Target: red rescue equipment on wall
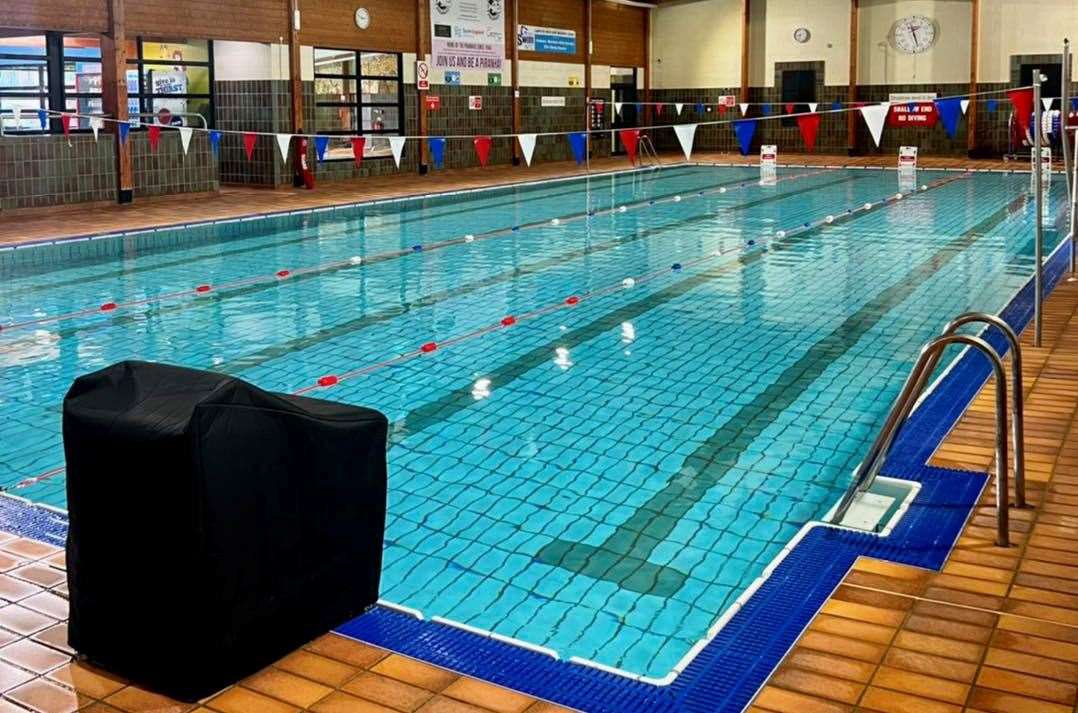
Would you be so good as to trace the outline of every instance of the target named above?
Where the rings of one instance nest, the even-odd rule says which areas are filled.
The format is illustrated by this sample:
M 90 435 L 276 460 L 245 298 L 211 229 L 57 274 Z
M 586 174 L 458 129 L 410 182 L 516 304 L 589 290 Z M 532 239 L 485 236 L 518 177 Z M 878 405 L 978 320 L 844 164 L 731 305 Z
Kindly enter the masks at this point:
M 309 189 L 313 189 L 315 184 L 315 178 L 310 166 L 308 159 L 308 152 L 309 140 L 304 137 L 298 137 L 295 150 L 296 154 L 294 162 L 295 172 L 293 183 L 295 187 L 303 186 Z

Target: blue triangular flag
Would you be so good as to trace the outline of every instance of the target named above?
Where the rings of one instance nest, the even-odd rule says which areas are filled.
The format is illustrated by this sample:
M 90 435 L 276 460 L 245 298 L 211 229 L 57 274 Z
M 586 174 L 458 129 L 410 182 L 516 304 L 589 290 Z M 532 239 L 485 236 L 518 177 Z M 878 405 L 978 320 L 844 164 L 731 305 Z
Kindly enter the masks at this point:
M 219 148 L 221 137 L 221 132 L 214 130 L 209 132 L 209 139 L 212 151 L 216 154 L 219 152 Z
M 987 102 L 987 108 L 988 112 L 992 113 L 996 111 L 998 106 L 998 101 L 995 99 L 989 99 Z
M 756 120 L 740 120 L 733 122 L 733 128 L 739 144 L 742 155 L 748 155 L 751 143 L 755 132 L 756 124 Z
M 442 168 L 444 164 L 445 139 L 438 137 L 429 138 L 429 145 L 432 161 L 435 168 Z
M 917 112 L 917 107 L 915 103 L 913 102 L 909 102 L 907 106 L 907 109 L 908 113 L 913 114 Z
M 704 113 L 705 109 L 704 104 L 702 103 L 697 103 L 696 106 L 696 111 L 699 113 Z
M 842 106 L 842 105 L 841 101 L 835 100 L 832 104 L 832 110 L 841 110 Z
M 580 165 L 585 162 L 587 137 L 584 132 L 575 132 L 568 135 L 572 151 L 577 164 Z
M 1071 99 L 1071 110 L 1074 111 L 1078 112 L 1078 97 L 1076 97 Z
M 41 109 L 37 112 L 40 125 L 42 131 L 47 130 L 48 126 L 48 114 L 46 110 Z
M 315 145 L 317 156 L 319 162 L 324 162 L 325 158 L 325 154 L 329 141 L 329 137 L 325 136 L 315 136 Z
M 948 98 L 935 101 L 937 111 L 947 133 L 950 138 L 955 138 L 961 113 L 961 102 L 960 98 Z
M 119 140 L 121 144 L 125 143 L 127 139 L 130 128 L 130 124 L 127 122 L 118 122 L 118 130 Z
M 762 111 L 764 115 L 770 115 L 771 111 L 771 105 L 769 104 L 764 104 L 762 108 Z

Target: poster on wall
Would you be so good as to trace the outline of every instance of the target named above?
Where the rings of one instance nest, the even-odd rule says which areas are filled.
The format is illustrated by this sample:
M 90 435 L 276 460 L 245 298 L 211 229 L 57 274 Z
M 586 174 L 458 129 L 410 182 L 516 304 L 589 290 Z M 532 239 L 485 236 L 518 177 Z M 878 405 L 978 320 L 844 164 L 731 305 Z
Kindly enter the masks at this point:
M 516 39 L 518 50 L 525 51 L 558 54 L 576 54 L 576 32 L 571 30 L 525 25 L 518 25 Z
M 432 51 L 434 67 L 438 69 L 459 69 L 502 70 L 505 54 L 505 29 L 504 0 L 430 0 Z
M 926 92 L 919 93 L 893 93 L 889 94 L 890 110 L 887 117 L 887 125 L 892 128 L 901 127 L 934 127 L 939 119 L 935 104 L 936 93 Z

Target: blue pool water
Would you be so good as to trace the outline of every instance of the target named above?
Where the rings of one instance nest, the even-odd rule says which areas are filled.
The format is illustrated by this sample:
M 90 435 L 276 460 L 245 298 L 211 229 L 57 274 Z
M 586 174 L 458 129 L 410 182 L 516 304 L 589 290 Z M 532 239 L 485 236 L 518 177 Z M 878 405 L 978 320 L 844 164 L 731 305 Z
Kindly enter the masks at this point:
M 0 487 L 57 508 L 65 506 L 60 418 L 62 395 L 76 376 L 129 357 L 224 371 L 275 391 L 307 390 L 326 374 L 348 378 L 310 394 L 379 408 L 391 418 L 390 499 L 381 596 L 392 602 L 650 677 L 666 675 L 807 521 L 821 517 L 841 495 L 921 345 L 950 317 L 969 308 L 997 312 L 1032 271 L 1032 216 L 1026 197 L 1029 175 L 922 173 L 917 181 L 934 187 L 891 204 L 877 205 L 899 189 L 894 171 L 782 169 L 776 186 L 759 186 L 754 168 L 684 167 L 190 229 L 141 238 L 43 248 L 34 260 L 0 257 L 0 469 Z M 836 222 L 778 237 L 831 214 Z M 1055 182 L 1052 203 L 1062 201 L 1062 182 Z M 191 294 L 199 283 L 214 286 L 206 295 Z

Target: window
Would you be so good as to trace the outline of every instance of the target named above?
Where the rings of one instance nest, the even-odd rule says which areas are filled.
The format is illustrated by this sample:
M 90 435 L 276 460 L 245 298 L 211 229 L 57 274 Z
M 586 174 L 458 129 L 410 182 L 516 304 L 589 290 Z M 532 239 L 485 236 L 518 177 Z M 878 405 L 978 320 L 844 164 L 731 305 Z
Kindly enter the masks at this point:
M 404 115 L 401 83 L 402 59 L 401 54 L 314 48 L 315 89 L 315 131 L 322 135 L 366 135 L 364 157 L 378 158 L 392 156 L 387 136 L 402 134 Z M 326 160 L 351 160 L 353 156 L 350 141 L 343 139 L 330 141 L 326 154 Z
M 212 43 L 208 41 L 154 41 L 141 39 L 129 51 L 127 75 L 130 114 L 133 119 L 138 114 L 144 123 L 158 123 L 176 125 L 213 126 L 213 98 Z
M 40 131 L 40 126 L 36 110 L 50 108 L 49 83 L 49 67 L 46 35 L 0 30 L 0 108 L 2 112 L 5 131 Z M 15 108 L 23 112 L 18 127 L 14 125 L 12 114 Z
M 100 41 L 96 36 L 73 35 L 64 35 L 62 41 L 64 105 L 65 110 L 81 114 L 103 114 L 101 89 L 102 83 L 102 73 Z M 77 129 L 89 129 L 89 118 L 79 118 Z

